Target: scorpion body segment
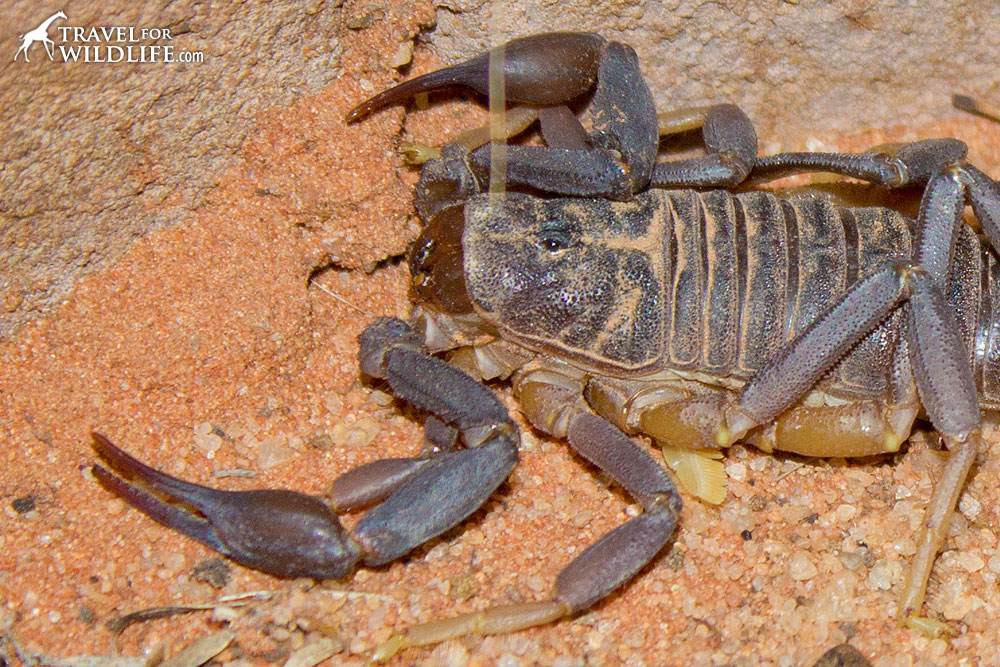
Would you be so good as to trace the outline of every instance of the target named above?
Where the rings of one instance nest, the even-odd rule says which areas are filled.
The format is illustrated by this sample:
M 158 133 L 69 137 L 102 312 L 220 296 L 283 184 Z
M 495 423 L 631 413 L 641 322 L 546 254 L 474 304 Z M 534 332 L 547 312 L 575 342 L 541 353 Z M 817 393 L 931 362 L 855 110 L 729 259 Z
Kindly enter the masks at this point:
M 768 192 L 650 190 L 628 202 L 592 201 L 583 207 L 577 199 L 542 199 L 511 194 L 496 203 L 486 194 L 466 203 L 465 260 L 468 289 L 478 310 L 507 337 L 561 358 L 572 358 L 593 372 L 616 377 L 651 376 L 664 369 L 696 374 L 725 387 L 741 386 L 766 364 L 780 347 L 801 333 L 844 289 L 878 270 L 911 259 L 914 221 L 882 207 L 843 207 L 817 195 L 782 198 Z M 983 408 L 1000 407 L 1000 371 L 991 352 L 1000 342 L 1000 278 L 996 258 L 983 238 L 964 225 L 959 230 L 945 293 L 972 362 Z M 900 322 L 890 317 L 848 353 L 823 385 L 824 391 L 845 400 L 881 397 L 887 392 Z
M 169 478 L 130 459 L 99 435 L 96 449 L 126 481 L 100 469 L 102 484 L 154 518 L 252 567 L 281 576 L 293 573 L 319 577 L 394 560 L 459 523 L 489 498 L 517 463 L 518 432 L 505 407 L 480 380 L 510 379 L 522 415 L 540 431 L 561 438 L 623 488 L 644 510 L 605 535 L 565 566 L 546 601 L 504 606 L 411 627 L 376 651 L 377 656 L 466 634 L 508 632 L 545 623 L 586 608 L 620 587 L 655 557 L 674 533 L 682 502 L 672 476 L 630 437 L 646 434 L 672 451 L 668 458 L 687 488 L 710 473 L 692 474 L 675 452 L 694 451 L 694 468 L 722 475 L 718 451 L 738 442 L 814 456 L 863 456 L 898 450 L 921 414 L 929 419 L 952 454 L 930 502 L 899 607 L 901 621 L 917 620 L 934 558 L 944 542 L 945 528 L 981 444 L 980 409 L 1000 407 L 1000 294 L 1000 185 L 965 161 L 966 145 L 954 139 L 935 139 L 858 154 L 789 153 L 759 158 L 753 125 L 735 105 L 722 104 L 657 115 L 632 48 L 586 33 L 556 33 L 513 40 L 500 49 L 511 115 L 538 122 L 545 145 L 508 145 L 505 194 L 484 195 L 491 165 L 484 132 L 449 143 L 422 170 L 414 202 L 426 225 L 408 255 L 417 305 L 409 322 L 380 317 L 359 337 L 361 371 L 427 414 L 425 450 L 414 457 L 369 463 L 336 480 L 329 501 L 338 512 L 374 504 L 349 531 L 314 503 L 292 503 L 286 495 L 258 494 L 267 511 L 242 512 L 231 496 Z M 884 208 L 843 207 L 821 196 L 782 197 L 759 191 L 730 192 L 722 188 L 810 171 L 830 171 L 889 188 L 922 187 L 924 194 L 915 220 Z M 352 121 L 417 93 L 457 84 L 488 94 L 490 58 L 488 54 L 405 83 L 360 104 L 347 118 Z M 658 135 L 701 129 L 706 156 L 657 163 Z M 693 492 L 714 504 L 723 501 L 725 486 L 715 482 Z M 984 236 L 960 223 L 965 203 L 971 204 Z M 292 526 L 304 512 L 317 526 L 306 533 Z M 326 535 L 338 542 L 328 553 L 313 547 Z M 260 543 L 289 536 L 294 543 L 260 549 Z

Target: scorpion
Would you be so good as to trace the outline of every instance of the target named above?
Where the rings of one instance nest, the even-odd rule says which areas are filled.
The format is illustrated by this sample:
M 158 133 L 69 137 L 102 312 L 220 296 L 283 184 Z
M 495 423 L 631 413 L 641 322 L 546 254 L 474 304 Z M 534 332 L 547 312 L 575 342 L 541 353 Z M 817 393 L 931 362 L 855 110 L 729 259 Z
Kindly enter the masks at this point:
M 95 464 L 98 482 L 150 517 L 251 568 L 280 577 L 344 578 L 358 567 L 388 564 L 460 523 L 485 503 L 518 463 L 519 430 L 485 380 L 510 380 L 521 413 L 535 429 L 559 439 L 614 480 L 644 511 L 603 536 L 564 567 L 546 600 L 500 606 L 408 627 L 376 649 L 376 657 L 469 634 L 505 633 L 544 624 L 587 609 L 621 587 L 658 554 L 674 535 L 682 500 L 671 474 L 632 439 L 640 434 L 695 457 L 680 479 L 709 502 L 721 502 L 725 483 L 713 479 L 713 459 L 736 442 L 814 457 L 859 457 L 898 451 L 918 417 L 929 420 L 951 453 L 927 510 L 898 610 L 899 621 L 931 629 L 938 622 L 920 616 L 928 578 L 965 480 L 981 446 L 981 409 L 1000 409 L 1000 281 L 995 250 L 1000 247 L 1000 185 L 967 161 L 965 143 L 946 138 L 882 147 L 863 153 L 783 153 L 761 158 L 753 123 L 736 105 L 720 104 L 658 114 L 633 48 L 590 33 L 548 33 L 516 39 L 471 60 L 406 81 L 361 103 L 348 116 L 349 123 L 420 93 L 457 86 L 488 96 L 499 78 L 506 110 L 504 193 L 485 192 L 496 142 L 484 131 L 460 136 L 423 167 L 414 202 L 425 226 L 408 254 L 416 305 L 410 320 L 379 318 L 359 336 L 360 370 L 426 414 L 426 448 L 415 457 L 378 460 L 343 473 L 324 500 L 288 490 L 221 491 L 185 482 L 146 466 L 95 432 L 94 449 L 115 473 Z M 850 207 L 820 196 L 788 196 L 738 187 L 801 172 L 831 172 L 888 188 L 924 188 L 916 219 L 882 207 Z M 702 133 L 704 156 L 658 161 L 659 137 L 695 130 Z M 541 144 L 506 143 L 538 121 Z M 351 530 L 345 530 L 336 514 L 368 507 Z M 962 223 L 964 204 L 971 204 L 982 234 Z

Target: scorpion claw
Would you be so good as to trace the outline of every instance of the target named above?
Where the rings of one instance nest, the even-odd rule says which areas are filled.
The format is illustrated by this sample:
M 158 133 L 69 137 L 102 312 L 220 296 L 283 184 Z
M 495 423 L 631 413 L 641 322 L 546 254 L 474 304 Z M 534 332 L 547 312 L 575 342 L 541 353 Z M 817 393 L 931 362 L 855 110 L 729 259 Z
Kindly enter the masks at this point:
M 157 521 L 194 539 L 217 551 L 223 551 L 225 546 L 217 540 L 209 522 L 177 506 L 166 502 L 117 476 L 102 466 L 94 465 L 91 473 L 104 488 Z
M 157 521 L 202 543 L 245 566 L 280 577 L 342 578 L 352 572 L 360 555 L 360 547 L 348 537 L 336 516 L 322 501 L 304 494 L 282 490 L 222 491 L 186 482 L 149 467 L 124 452 L 99 433 L 93 433 L 95 451 L 124 477 L 136 479 L 150 490 L 145 490 L 117 476 L 100 466 L 94 466 L 94 475 L 105 488 Z M 196 515 L 185 505 L 198 510 Z
M 441 360 L 428 356 L 419 346 L 420 338 L 406 322 L 384 317 L 368 328 L 360 339 L 361 368 L 371 376 L 385 379 L 396 395 L 435 414 L 430 437 L 443 450 L 427 457 L 370 463 L 345 474 L 333 484 L 330 494 L 335 507 L 342 510 L 373 504 L 348 534 L 331 508 L 318 498 L 286 490 L 223 491 L 193 484 L 155 470 L 122 451 L 101 434 L 93 433 L 95 451 L 118 475 L 96 465 L 93 474 L 105 488 L 159 522 L 197 540 L 244 566 L 281 577 L 341 578 L 353 572 L 359 560 L 370 566 L 386 564 L 452 527 L 480 507 L 507 476 L 517 461 L 518 433 L 504 406 L 486 387 Z M 468 448 L 450 451 L 459 432 Z

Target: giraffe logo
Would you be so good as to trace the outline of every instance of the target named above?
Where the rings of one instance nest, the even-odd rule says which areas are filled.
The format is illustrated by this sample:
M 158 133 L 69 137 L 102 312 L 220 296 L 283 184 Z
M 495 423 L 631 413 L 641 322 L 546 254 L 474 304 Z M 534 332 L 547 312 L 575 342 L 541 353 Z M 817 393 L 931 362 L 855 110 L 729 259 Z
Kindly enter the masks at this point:
M 28 55 L 28 50 L 34 42 L 42 42 L 48 55 L 50 60 L 54 60 L 54 43 L 48 36 L 48 30 L 51 23 L 58 19 L 67 19 L 65 12 L 58 11 L 46 19 L 36 28 L 20 36 L 21 41 L 21 45 L 14 57 L 15 62 L 22 52 L 26 62 L 30 62 Z

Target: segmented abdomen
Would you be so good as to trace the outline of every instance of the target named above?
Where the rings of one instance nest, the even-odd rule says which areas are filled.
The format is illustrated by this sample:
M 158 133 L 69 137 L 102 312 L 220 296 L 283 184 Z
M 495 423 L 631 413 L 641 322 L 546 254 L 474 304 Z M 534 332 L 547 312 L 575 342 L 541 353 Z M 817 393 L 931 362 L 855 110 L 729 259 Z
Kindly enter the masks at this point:
M 913 222 L 888 208 L 842 208 L 821 197 L 780 198 L 765 192 L 732 193 L 719 191 L 661 191 L 655 195 L 670 212 L 673 225 L 664 230 L 665 303 L 671 304 L 666 324 L 664 364 L 675 369 L 697 371 L 714 377 L 747 380 L 782 345 L 805 327 L 848 286 L 881 267 L 910 258 Z M 975 366 L 977 383 L 985 405 L 1000 404 L 1000 328 L 993 313 L 1000 313 L 1000 269 L 993 254 L 970 228 L 961 225 L 947 295 Z M 835 369 L 829 390 L 853 397 L 884 395 L 901 319 L 897 316 L 888 320 L 858 345 Z

